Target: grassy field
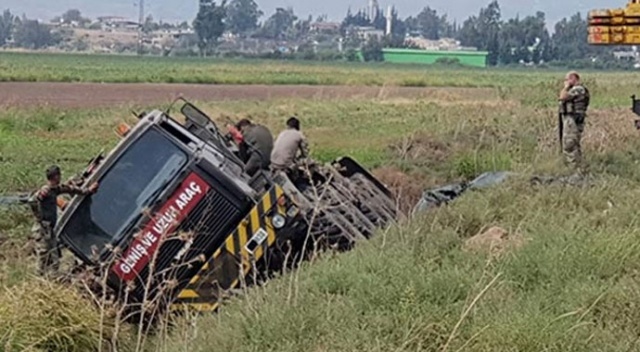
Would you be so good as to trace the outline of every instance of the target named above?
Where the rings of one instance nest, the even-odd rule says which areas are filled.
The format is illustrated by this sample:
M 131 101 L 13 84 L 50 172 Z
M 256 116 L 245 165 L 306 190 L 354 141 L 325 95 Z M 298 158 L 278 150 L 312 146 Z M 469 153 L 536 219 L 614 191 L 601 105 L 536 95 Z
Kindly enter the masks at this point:
M 228 303 L 216 316 L 183 318 L 173 330 L 146 338 L 145 351 L 207 351 L 215 349 L 247 351 L 637 351 L 640 260 L 638 218 L 635 208 L 640 184 L 640 140 L 628 108 L 628 96 L 635 92 L 633 76 L 600 73 L 589 78 L 594 99 L 583 146 L 594 178 L 591 187 L 531 186 L 527 179 L 534 174 L 567 174 L 557 150 L 554 101 L 557 79 L 549 73 L 531 74 L 495 71 L 497 81 L 509 82 L 494 97 L 448 94 L 429 100 L 388 99 L 284 100 L 201 103 L 212 116 L 251 117 L 279 132 L 286 116 L 294 113 L 301 117 L 315 157 L 325 161 L 339 155 L 352 155 L 380 175 L 410 204 L 422 188 L 471 177 L 488 170 L 513 170 L 520 175 L 500 187 L 469 193 L 449 206 L 420 215 L 409 222 L 392 228 L 349 253 L 324 257 Z M 108 324 L 100 330 L 101 316 L 70 291 L 33 279 L 34 260 L 29 251 L 30 216 L 25 209 L 0 209 L 0 345 L 9 350 L 70 348 L 68 350 L 95 350 L 100 336 L 110 339 L 115 326 Z M 27 191 L 41 184 L 44 167 L 56 161 L 68 174 L 83 167 L 89 157 L 117 142 L 112 128 L 130 115 L 126 106 L 102 110 L 8 109 L 0 112 L 0 193 Z M 469 249 L 464 241 L 494 225 L 521 239 L 519 246 L 496 255 Z M 356 72 L 334 78 L 343 82 L 362 79 L 372 66 L 323 66 L 269 63 L 271 68 L 316 70 L 330 77 L 344 69 Z M 491 85 L 489 71 L 460 71 L 460 76 L 449 77 L 447 71 L 433 73 L 442 84 L 459 78 L 458 85 Z M 124 326 L 119 334 L 124 350 L 135 350 L 135 332 Z M 377 75 L 375 79 L 399 79 L 392 68 Z M 196 60 L 182 75 L 188 76 L 206 64 Z M 47 57 L 58 65 L 76 66 L 55 57 Z M 244 64 L 224 63 L 236 69 Z M 125 68 L 113 68 L 125 77 Z M 103 58 L 77 58 L 86 62 Z M 247 70 L 259 70 L 247 63 Z
M 332 63 L 255 60 L 232 60 L 189 58 L 174 58 L 64 54 L 34 54 L 0 52 L 0 81 L 97 82 L 112 82 L 129 83 L 138 82 L 161 83 L 236 84 L 273 84 L 403 86 L 438 86 L 491 87 L 509 89 L 525 86 L 530 87 L 541 87 L 551 81 L 556 85 L 564 73 L 556 70 L 479 69 L 416 65 L 403 65 L 383 63 L 373 64 L 338 62 Z M 616 73 L 603 73 L 591 72 L 589 76 L 594 85 L 604 80 L 615 81 L 620 88 L 638 87 L 637 75 L 632 72 Z M 610 85 L 603 81 L 605 87 Z

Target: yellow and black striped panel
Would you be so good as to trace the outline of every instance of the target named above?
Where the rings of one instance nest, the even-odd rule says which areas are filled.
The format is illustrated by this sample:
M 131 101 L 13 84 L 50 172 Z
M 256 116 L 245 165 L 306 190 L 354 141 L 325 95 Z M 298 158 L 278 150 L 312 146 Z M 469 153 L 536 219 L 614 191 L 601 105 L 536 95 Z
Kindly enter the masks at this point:
M 212 257 L 211 256 L 198 273 L 180 293 L 172 305 L 172 310 L 181 310 L 212 311 L 216 310 L 221 299 L 221 294 L 230 289 L 237 287 L 249 272 L 252 266 L 252 261 L 256 261 L 262 258 L 270 247 L 275 243 L 277 234 L 266 214 L 276 206 L 278 214 L 286 217 L 286 209 L 278 204 L 278 199 L 285 194 L 282 189 L 277 185 L 270 189 L 242 221 L 232 234 L 228 236 L 222 247 L 218 248 Z M 253 252 L 248 250 L 247 246 L 252 239 L 262 239 L 261 244 L 254 248 Z

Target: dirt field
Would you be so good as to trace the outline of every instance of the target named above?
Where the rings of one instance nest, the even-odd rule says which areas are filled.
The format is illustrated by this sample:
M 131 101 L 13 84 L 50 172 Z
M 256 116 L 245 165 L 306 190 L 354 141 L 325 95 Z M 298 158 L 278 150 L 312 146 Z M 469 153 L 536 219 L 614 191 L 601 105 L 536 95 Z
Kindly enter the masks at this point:
M 280 85 L 276 86 L 256 85 L 199 85 L 177 84 L 108 84 L 86 83 L 12 83 L 0 83 L 0 106 L 9 106 L 26 107 L 36 105 L 69 108 L 106 107 L 117 105 L 166 103 L 181 95 L 190 100 L 204 100 L 209 101 L 250 99 L 259 100 L 278 98 L 328 99 L 333 98 L 379 98 L 383 99 L 394 98 L 426 98 L 441 99 L 445 97 L 465 97 L 488 98 L 496 96 L 493 89 L 462 88 L 364 87 L 342 86 L 292 86 Z

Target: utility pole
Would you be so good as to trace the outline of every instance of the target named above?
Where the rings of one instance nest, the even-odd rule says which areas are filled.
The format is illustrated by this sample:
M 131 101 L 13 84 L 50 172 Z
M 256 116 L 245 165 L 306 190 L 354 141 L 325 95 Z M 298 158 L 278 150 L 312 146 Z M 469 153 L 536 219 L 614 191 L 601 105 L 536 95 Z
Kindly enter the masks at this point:
M 139 17 L 138 38 L 138 55 L 142 55 L 143 53 L 143 27 L 145 19 L 144 8 L 144 0 L 139 0 Z

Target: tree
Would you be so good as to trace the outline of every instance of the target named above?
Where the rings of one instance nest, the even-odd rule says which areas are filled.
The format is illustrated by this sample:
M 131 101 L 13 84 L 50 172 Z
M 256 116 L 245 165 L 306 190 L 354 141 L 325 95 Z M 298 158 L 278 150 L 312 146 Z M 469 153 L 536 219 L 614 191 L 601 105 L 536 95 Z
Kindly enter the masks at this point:
M 285 9 L 283 8 L 277 8 L 274 14 L 266 20 L 262 27 L 260 35 L 265 38 L 278 40 L 287 39 L 288 35 L 293 27 L 297 18 L 294 13 L 292 8 Z
M 407 31 L 407 26 L 405 22 L 399 18 L 397 10 L 394 7 L 391 14 L 392 20 L 391 19 L 392 27 L 391 33 L 392 39 L 391 37 L 393 43 L 404 43 Z
M 193 24 L 196 33 L 197 33 L 199 40 L 198 45 L 201 55 L 205 56 L 217 42 L 219 38 L 223 33 L 225 29 L 225 21 L 226 13 L 225 8 L 226 4 L 226 0 L 223 0 L 219 7 L 214 0 L 200 0 L 199 11 Z
M 386 28 L 386 20 L 384 11 L 380 8 L 378 8 L 376 12 L 376 17 L 372 19 L 370 19 L 370 25 L 379 30 L 385 30 Z
M 305 20 L 297 20 L 291 28 L 287 34 L 287 38 L 295 40 L 301 40 L 307 37 L 310 33 L 311 25 L 313 22 L 313 18 L 311 15 Z
M 258 27 L 258 19 L 264 14 L 259 8 L 257 3 L 253 0 L 231 0 L 227 9 L 227 24 L 230 31 L 235 34 L 244 34 L 256 30 Z
M 471 16 L 463 22 L 463 23 L 457 34 L 457 38 L 463 46 L 471 46 L 479 48 L 481 41 L 480 34 L 478 31 L 478 18 L 475 16 Z
M 449 21 L 446 14 L 440 17 L 439 28 L 439 34 L 441 38 L 455 38 L 455 37 L 457 33 L 457 26 L 455 22 L 451 23 Z
M 449 22 L 446 15 L 438 15 L 437 11 L 426 6 L 416 17 L 409 17 L 406 21 L 408 29 L 412 34 L 418 34 L 427 39 L 436 40 L 443 38 L 450 38 L 455 36 L 455 25 L 450 23 Z
M 5 45 L 10 38 L 12 37 L 16 21 L 16 17 L 8 10 L 5 10 L 0 18 L 0 46 Z
M 559 61 L 583 59 L 595 54 L 600 50 L 589 45 L 587 39 L 588 28 L 586 19 L 582 18 L 581 13 L 576 13 L 568 20 L 565 18 L 555 24 L 555 29 L 552 37 L 553 57 Z
M 481 50 L 485 50 L 489 52 L 487 59 L 488 64 L 492 65 L 496 65 L 499 60 L 500 41 L 501 19 L 501 14 L 498 2 L 494 0 L 486 8 L 482 8 L 477 16 L 473 16 L 467 19 L 464 23 L 458 34 L 458 38 L 463 46 L 473 46 Z
M 358 27 L 369 26 L 371 25 L 367 15 L 362 11 L 358 11 L 354 16 L 349 8 L 347 14 L 341 25 L 341 32 L 343 36 L 347 34 L 347 29 L 354 26 Z
M 66 12 L 62 15 L 62 21 L 67 24 L 69 24 L 74 21 L 79 22 L 82 20 L 81 12 L 79 10 L 75 9 L 71 9 Z
M 537 63 L 544 61 L 548 61 L 552 60 L 552 47 L 551 38 L 547 29 L 546 18 L 545 14 L 539 10 L 535 16 L 528 16 L 524 21 L 524 25 L 527 30 L 525 39 L 527 43 L 531 43 L 528 50 L 531 52 L 531 58 L 530 62 Z
M 375 37 L 370 37 L 367 41 L 363 46 L 361 50 L 364 61 L 384 61 L 383 52 L 383 43 L 379 39 Z
M 424 38 L 432 40 L 436 40 L 440 38 L 440 18 L 437 13 L 437 11 L 432 9 L 429 7 L 425 7 L 415 18 L 411 17 L 406 21 L 410 24 L 410 31 L 420 33 Z
M 152 15 L 150 15 L 146 17 L 145 21 L 142 26 L 142 31 L 145 33 L 151 33 L 151 32 L 159 30 L 161 27 L 158 23 L 154 22 L 154 19 Z
M 538 64 L 542 61 L 548 61 L 552 58 L 550 38 L 549 34 L 546 28 L 545 13 L 539 12 L 534 16 L 528 16 L 521 20 L 517 17 L 508 21 L 502 25 L 500 36 L 500 46 L 499 61 L 504 64 L 509 64 L 522 62 Z
M 328 15 L 326 14 L 322 14 L 317 17 L 315 21 L 316 23 L 320 23 L 327 22 L 328 20 Z
M 498 2 L 494 0 L 485 8 L 481 9 L 478 18 L 478 29 L 479 33 L 483 34 L 481 42 L 480 42 L 482 50 L 485 50 L 489 52 L 487 59 L 488 64 L 494 65 L 498 64 L 499 45 L 499 37 L 501 22 L 501 11 Z
M 58 17 L 53 21 L 56 22 L 60 22 L 60 23 L 69 25 L 75 22 L 76 23 L 80 25 L 83 25 L 90 22 L 90 20 L 86 18 L 82 17 L 82 15 L 80 11 L 76 9 L 71 9 L 67 11 L 60 17 Z
M 24 19 L 16 29 L 15 36 L 15 41 L 18 46 L 31 49 L 39 49 L 58 44 L 61 40 L 60 36 L 53 35 L 50 30 L 46 25 L 40 23 L 36 20 L 28 20 Z

